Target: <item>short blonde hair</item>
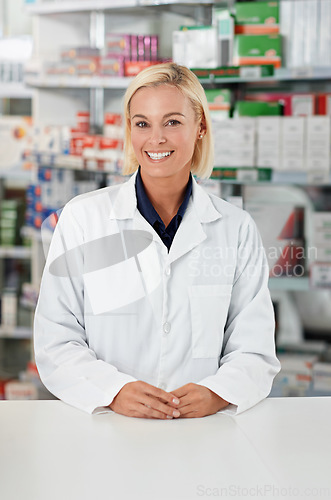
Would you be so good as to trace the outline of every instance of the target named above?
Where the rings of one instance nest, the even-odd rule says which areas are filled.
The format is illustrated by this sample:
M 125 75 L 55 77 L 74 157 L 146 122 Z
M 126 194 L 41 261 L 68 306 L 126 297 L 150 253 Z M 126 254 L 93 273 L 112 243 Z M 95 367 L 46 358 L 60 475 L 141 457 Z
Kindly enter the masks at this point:
M 125 94 L 124 99 L 125 138 L 124 151 L 124 161 L 123 174 L 128 175 L 134 173 L 137 169 L 139 165 L 132 146 L 131 137 L 130 110 L 131 99 L 138 90 L 143 87 L 156 87 L 160 85 L 171 85 L 179 89 L 189 100 L 195 113 L 197 121 L 204 121 L 206 128 L 205 135 L 202 140 L 197 141 L 192 159 L 191 173 L 201 178 L 208 178 L 211 174 L 214 164 L 214 147 L 211 126 L 211 120 L 207 100 L 204 90 L 195 74 L 187 68 L 173 63 L 163 63 L 151 66 L 140 72 L 134 79 L 129 86 Z

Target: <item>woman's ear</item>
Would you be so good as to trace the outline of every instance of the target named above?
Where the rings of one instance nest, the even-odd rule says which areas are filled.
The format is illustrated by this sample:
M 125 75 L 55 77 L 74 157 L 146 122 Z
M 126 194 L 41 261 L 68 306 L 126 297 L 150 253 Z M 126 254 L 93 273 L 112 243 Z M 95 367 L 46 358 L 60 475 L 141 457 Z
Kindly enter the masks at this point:
M 204 117 L 201 121 L 199 129 L 199 131 L 198 135 L 199 139 L 202 139 L 205 135 L 207 131 L 206 123 Z

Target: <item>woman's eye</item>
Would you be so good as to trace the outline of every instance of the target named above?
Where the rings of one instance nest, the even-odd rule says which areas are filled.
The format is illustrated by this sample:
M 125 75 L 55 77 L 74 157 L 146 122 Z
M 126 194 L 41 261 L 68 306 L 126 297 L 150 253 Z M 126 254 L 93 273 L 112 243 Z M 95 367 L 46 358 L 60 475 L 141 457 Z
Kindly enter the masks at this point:
M 138 122 L 134 125 L 140 128 L 145 128 L 147 125 L 147 123 L 143 121 L 139 121 L 141 122 Z
M 166 123 L 168 124 L 166 125 L 175 126 L 179 124 L 181 123 L 179 121 L 174 119 L 175 120 L 170 120 Z

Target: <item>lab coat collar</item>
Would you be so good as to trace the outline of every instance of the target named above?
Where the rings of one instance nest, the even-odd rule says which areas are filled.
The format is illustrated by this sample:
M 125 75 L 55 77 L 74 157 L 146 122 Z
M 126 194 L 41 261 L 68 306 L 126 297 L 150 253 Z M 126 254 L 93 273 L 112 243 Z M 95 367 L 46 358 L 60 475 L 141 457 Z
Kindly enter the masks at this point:
M 135 183 L 137 172 L 135 172 L 127 182 L 123 183 L 119 189 L 117 196 L 113 204 L 110 214 L 110 218 L 115 219 L 128 219 L 133 218 L 137 209 L 137 204 L 135 187 Z M 222 217 L 221 213 L 216 209 L 207 193 L 199 186 L 194 178 L 192 180 L 192 197 L 187 208 L 187 212 L 193 210 L 201 223 L 209 223 Z

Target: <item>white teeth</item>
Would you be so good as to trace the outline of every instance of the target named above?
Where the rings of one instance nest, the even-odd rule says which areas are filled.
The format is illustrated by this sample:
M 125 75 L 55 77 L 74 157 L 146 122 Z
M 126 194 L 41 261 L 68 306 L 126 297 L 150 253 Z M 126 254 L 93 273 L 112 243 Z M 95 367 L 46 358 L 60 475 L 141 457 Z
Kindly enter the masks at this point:
M 159 153 L 155 153 L 147 152 L 148 156 L 152 159 L 161 159 L 165 157 L 170 156 L 171 152 Z

